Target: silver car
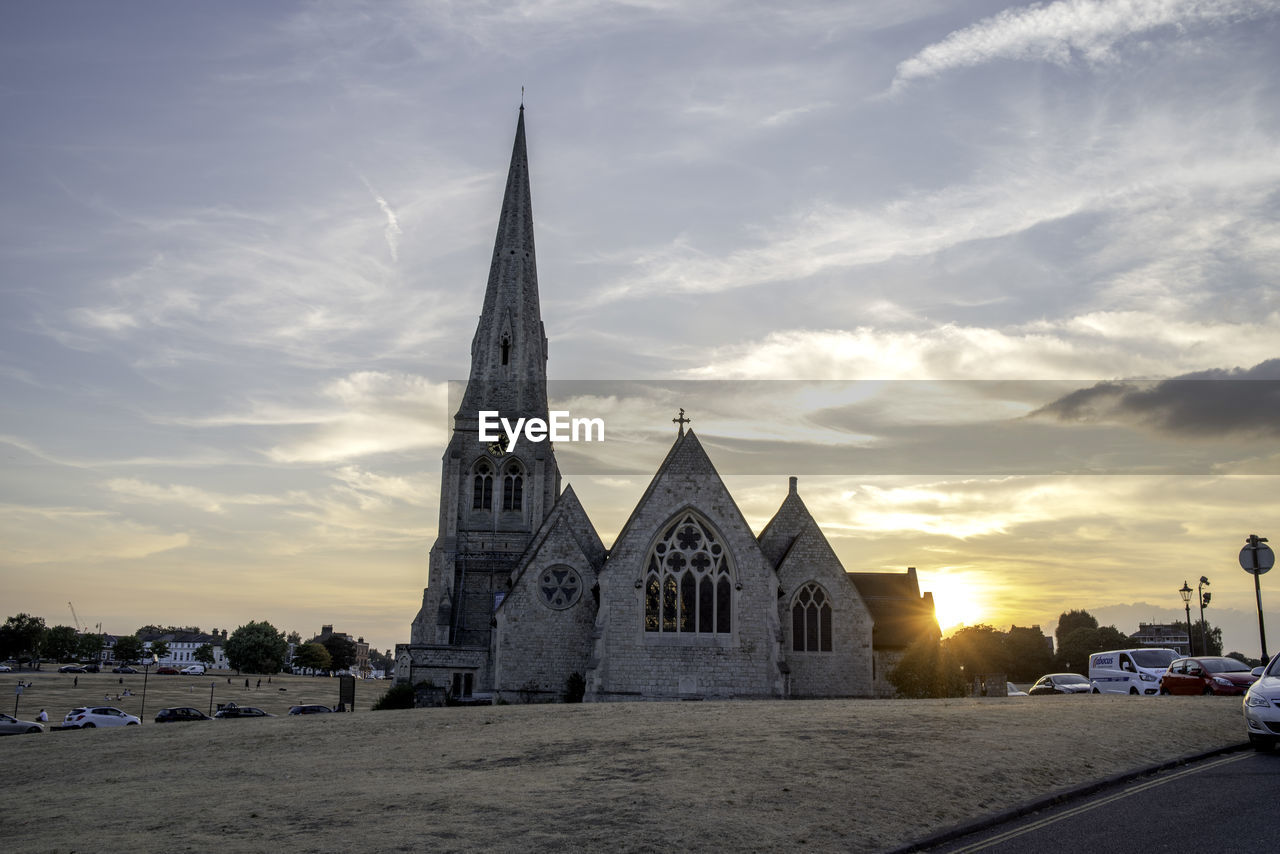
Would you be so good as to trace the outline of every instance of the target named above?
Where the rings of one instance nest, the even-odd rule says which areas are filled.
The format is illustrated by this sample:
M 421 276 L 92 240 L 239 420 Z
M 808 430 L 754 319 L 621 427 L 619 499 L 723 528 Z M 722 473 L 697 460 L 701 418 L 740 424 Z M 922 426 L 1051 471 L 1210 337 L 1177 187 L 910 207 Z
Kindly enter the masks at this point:
M 1255 668 L 1254 673 L 1261 677 L 1249 687 L 1244 696 L 1243 711 L 1248 737 L 1256 750 L 1264 752 L 1271 751 L 1280 739 L 1280 655 L 1276 655 L 1265 668 Z
M 63 728 L 88 728 L 126 726 L 138 725 L 142 722 L 136 716 L 130 715 L 115 707 L 79 707 L 71 710 L 66 716 L 63 722 Z
M 44 731 L 43 726 L 37 722 L 20 720 L 6 714 L 0 713 L 0 735 L 7 735 L 27 733 L 39 733 Z

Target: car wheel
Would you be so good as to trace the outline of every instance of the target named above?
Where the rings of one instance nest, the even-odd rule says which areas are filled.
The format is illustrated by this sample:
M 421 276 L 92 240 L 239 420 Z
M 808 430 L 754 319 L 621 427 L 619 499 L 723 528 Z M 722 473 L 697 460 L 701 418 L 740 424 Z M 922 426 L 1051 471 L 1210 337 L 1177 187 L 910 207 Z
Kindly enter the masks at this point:
M 81 726 L 82 729 L 87 728 L 96 728 L 95 724 L 91 722 L 87 722 Z
M 1211 686 L 1206 686 L 1201 693 L 1205 696 L 1214 696 L 1214 691 Z
M 1164 696 L 1169 696 L 1170 692 L 1167 688 L 1162 686 L 1159 690 L 1159 695 Z
M 43 730 L 39 727 L 33 726 L 26 731 L 29 733 L 41 733 Z
M 1132 696 L 1138 696 L 1139 692 L 1136 687 L 1131 687 L 1129 693 Z
M 1093 694 L 1101 694 L 1100 690 L 1095 687 L 1094 687 L 1091 692 Z
M 1276 738 L 1272 737 L 1254 735 L 1250 732 L 1249 739 L 1256 752 L 1268 753 L 1274 750 L 1276 743 Z
M 131 726 L 138 725 L 138 722 L 130 721 L 131 722 L 127 722 L 126 726 Z

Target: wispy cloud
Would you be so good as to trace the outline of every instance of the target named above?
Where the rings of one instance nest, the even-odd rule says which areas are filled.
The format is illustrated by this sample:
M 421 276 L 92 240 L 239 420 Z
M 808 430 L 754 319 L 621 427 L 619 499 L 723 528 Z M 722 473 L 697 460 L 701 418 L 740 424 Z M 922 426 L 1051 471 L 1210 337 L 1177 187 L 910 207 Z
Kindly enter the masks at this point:
M 951 34 L 899 64 L 890 91 L 898 91 L 912 81 L 939 76 L 950 71 L 1000 60 L 1039 61 L 1065 65 L 1078 58 L 1086 63 L 1103 63 L 1113 58 L 1118 45 L 1158 30 L 1172 29 L 1177 32 L 1219 22 L 1234 22 L 1276 12 L 1280 7 L 1269 0 L 1060 0 L 1049 4 L 1008 9 Z

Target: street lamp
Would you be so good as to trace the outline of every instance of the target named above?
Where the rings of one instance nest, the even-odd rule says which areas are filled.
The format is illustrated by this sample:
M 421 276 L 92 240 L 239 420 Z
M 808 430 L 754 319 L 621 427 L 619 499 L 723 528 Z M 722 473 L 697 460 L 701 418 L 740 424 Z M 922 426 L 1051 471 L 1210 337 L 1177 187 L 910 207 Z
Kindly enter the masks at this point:
M 1204 608 L 1208 606 L 1211 597 L 1211 593 L 1204 592 L 1203 587 L 1209 585 L 1210 583 L 1206 576 L 1201 576 L 1197 589 L 1200 608 L 1200 624 L 1202 640 L 1201 649 L 1201 655 L 1209 655 L 1207 640 L 1207 626 L 1204 616 Z
M 144 661 L 144 689 L 142 697 L 141 710 L 139 716 L 140 720 L 145 719 L 145 704 L 147 688 L 147 683 L 149 675 L 149 667 L 158 662 L 158 656 L 152 652 L 149 661 Z
M 1191 644 L 1192 632 L 1191 625 L 1190 608 L 1189 604 L 1191 595 L 1193 591 L 1184 579 L 1184 585 L 1179 591 L 1184 602 L 1186 613 L 1186 619 L 1188 631 L 1188 641 L 1187 646 L 1189 655 L 1192 649 Z

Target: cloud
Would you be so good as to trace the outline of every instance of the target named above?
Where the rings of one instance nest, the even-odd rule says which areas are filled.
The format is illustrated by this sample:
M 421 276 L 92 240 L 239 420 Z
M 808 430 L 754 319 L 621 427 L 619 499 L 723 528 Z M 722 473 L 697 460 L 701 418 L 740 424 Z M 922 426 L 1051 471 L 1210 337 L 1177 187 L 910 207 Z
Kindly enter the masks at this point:
M 1255 18 L 1277 10 L 1277 4 L 1268 0 L 1061 0 L 1053 3 L 1006 10 L 952 33 L 940 42 L 929 45 L 899 65 L 890 92 L 897 92 L 911 81 L 935 77 L 957 69 L 976 66 L 998 60 L 1035 61 L 1066 65 L 1078 58 L 1091 65 L 1112 60 L 1119 45 L 1158 30 L 1173 29 L 1179 32 L 1206 25 Z
M 1200 371 L 1153 383 L 1105 382 L 1073 392 L 1033 412 L 1029 417 L 1051 419 L 1070 424 L 1091 424 L 1111 422 L 1133 423 L 1164 433 L 1197 437 L 1216 437 L 1228 434 L 1280 437 L 1280 359 L 1271 359 L 1247 369 L 1213 370 Z
M 20 565 L 71 563 L 83 565 L 108 562 L 114 559 L 140 559 L 159 553 L 187 547 L 192 540 L 186 532 L 167 533 L 107 511 L 70 507 L 40 507 L 0 505 L 0 538 L 6 542 L 5 562 Z
M 372 195 L 387 219 L 387 224 L 383 234 L 385 238 L 393 261 L 398 261 L 398 250 L 400 238 L 403 233 L 396 213 L 382 195 L 376 191 L 366 178 L 362 175 L 360 177 L 362 182 Z

